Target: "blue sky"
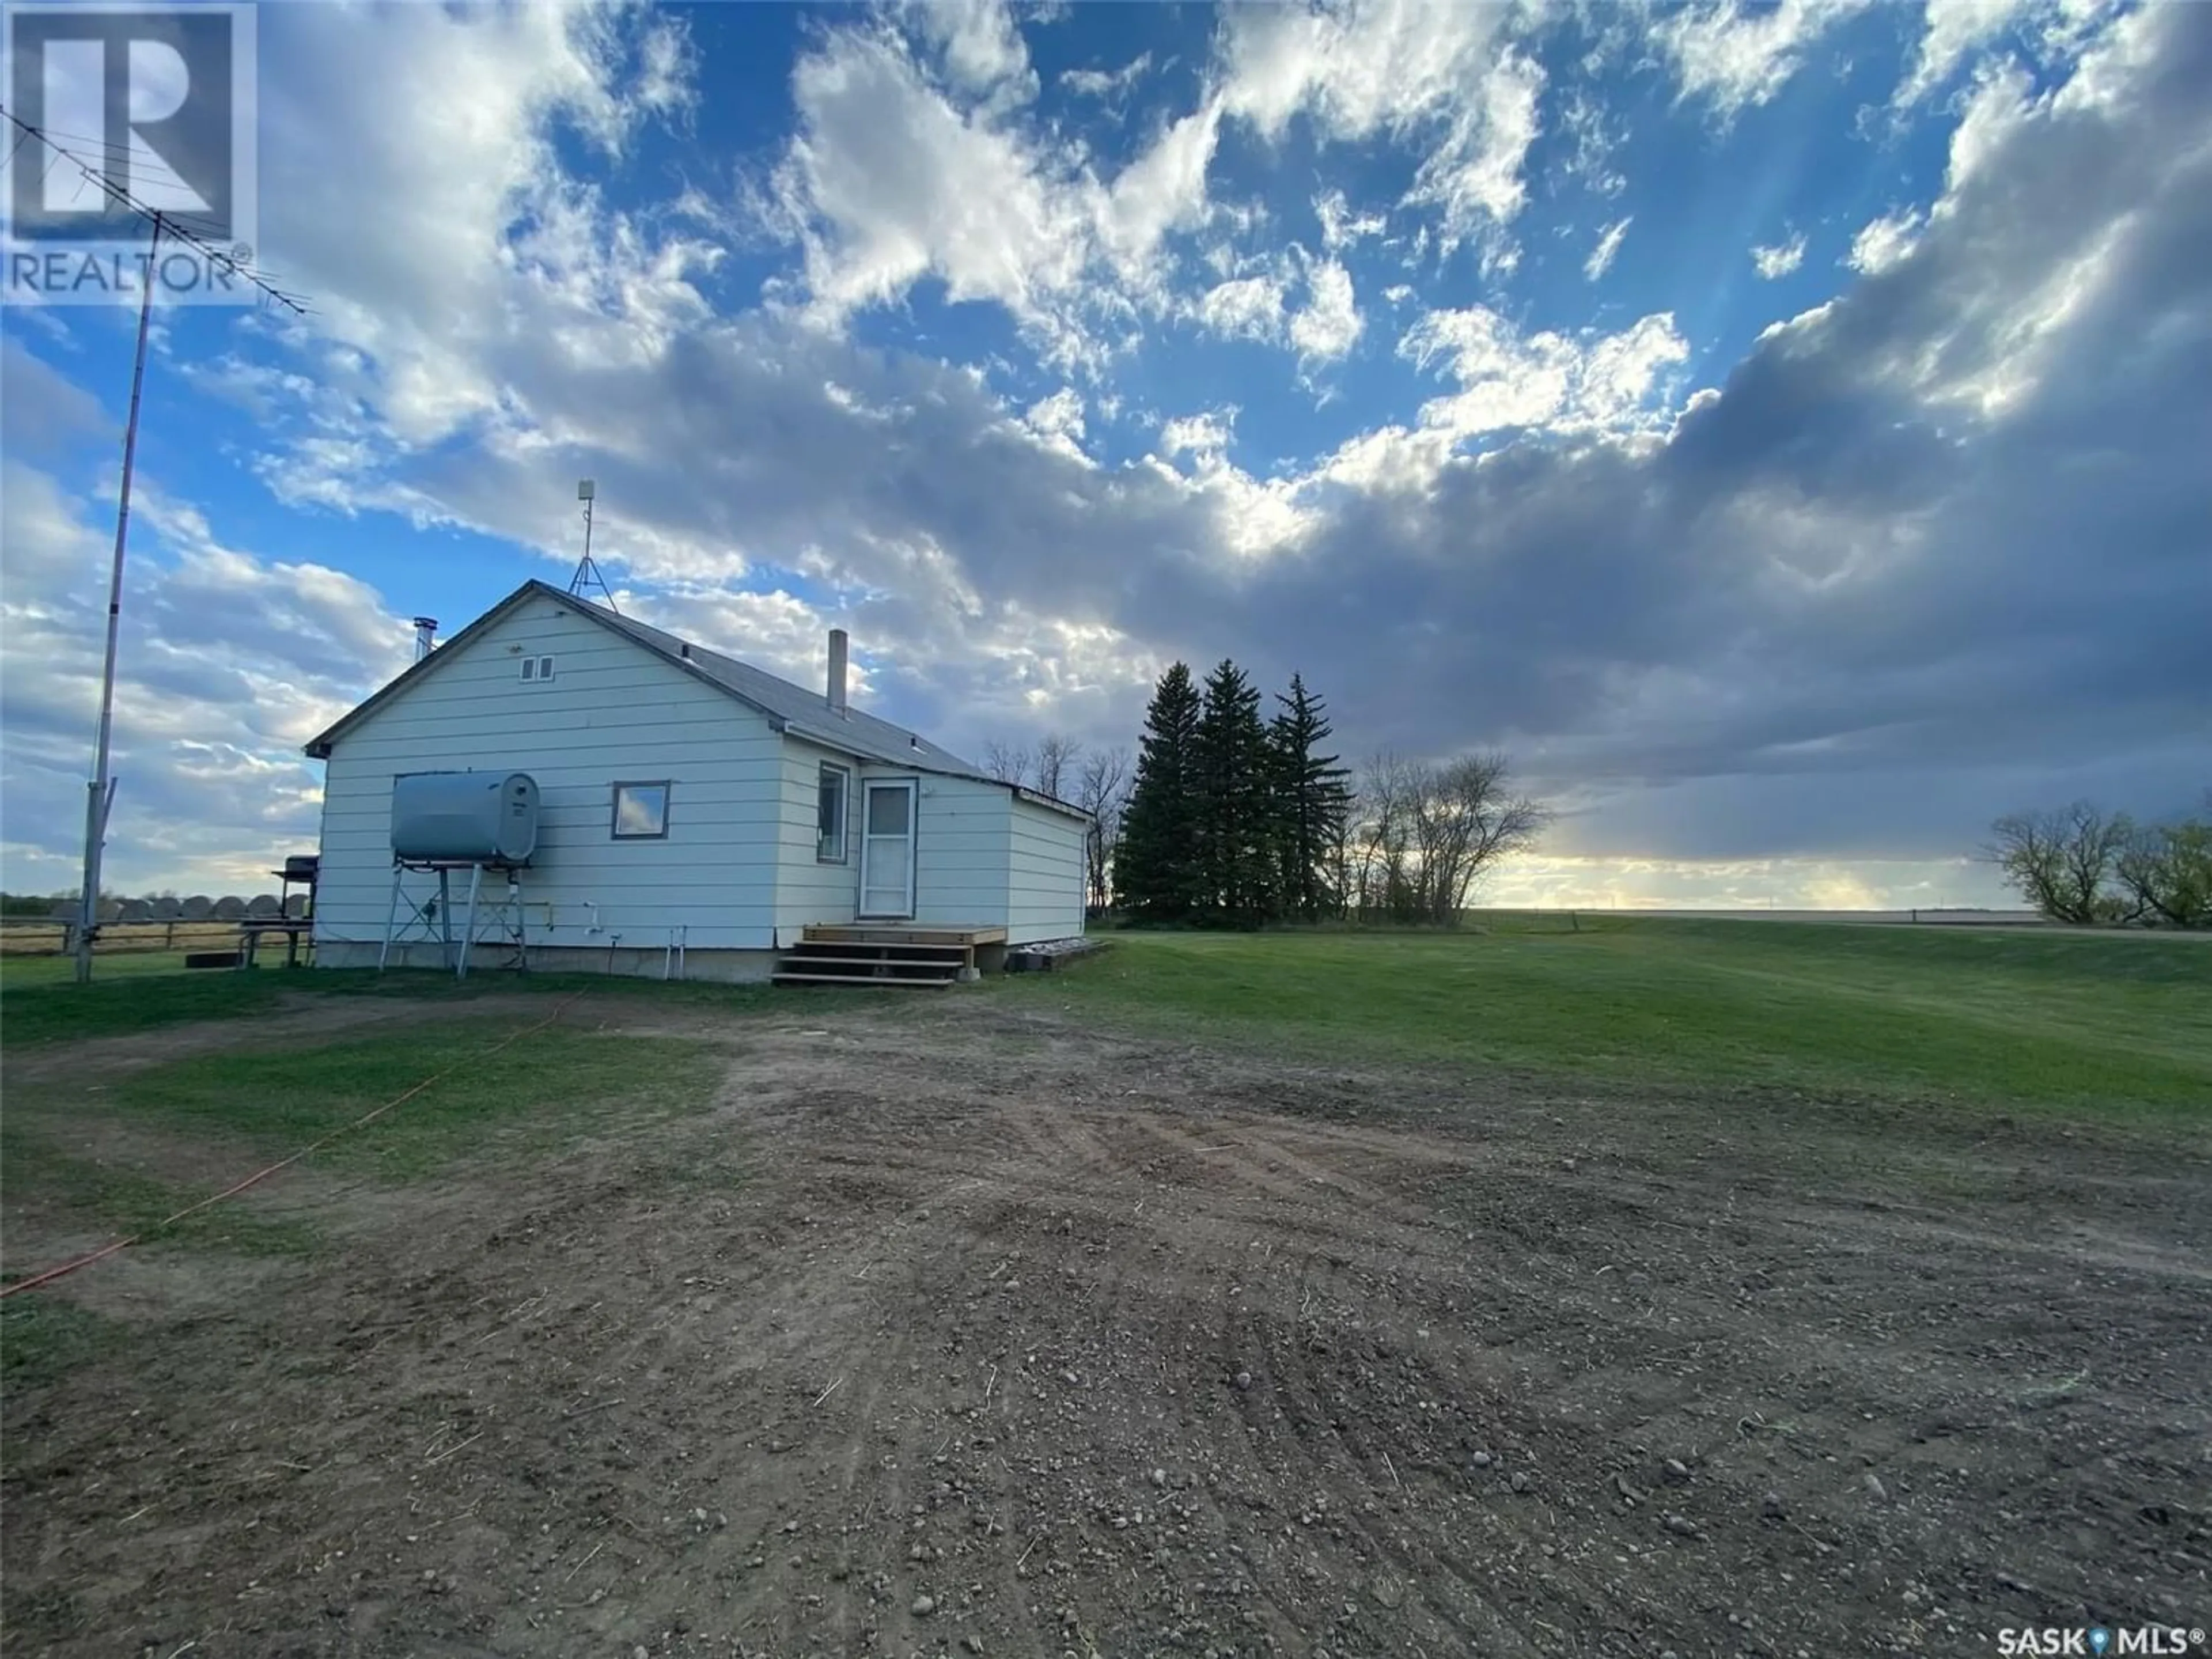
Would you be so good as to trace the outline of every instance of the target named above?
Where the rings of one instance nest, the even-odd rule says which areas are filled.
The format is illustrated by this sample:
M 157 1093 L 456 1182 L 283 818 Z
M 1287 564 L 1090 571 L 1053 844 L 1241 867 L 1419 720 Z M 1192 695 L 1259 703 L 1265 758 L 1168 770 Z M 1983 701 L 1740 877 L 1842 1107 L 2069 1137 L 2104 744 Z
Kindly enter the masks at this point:
M 1501 746 L 1565 812 L 1545 854 L 1502 877 L 1492 896 L 1526 902 L 1997 902 L 1971 850 L 1997 812 L 2088 795 L 2148 814 L 2189 807 L 2210 782 L 2212 292 L 2212 9 L 2061 0 L 1746 5 L 917 8 L 264 6 L 259 13 L 260 259 L 314 314 L 164 309 L 148 381 L 118 728 L 113 878 L 124 886 L 233 887 L 313 838 L 319 777 L 298 744 L 404 664 L 411 614 L 459 626 L 529 575 L 562 580 L 577 555 L 576 477 L 599 481 L 599 552 L 628 610 L 811 683 L 829 626 L 853 629 L 869 702 L 960 749 L 1061 732 L 1091 745 L 1127 743 L 1161 666 L 1234 655 L 1273 684 L 1297 669 L 1330 700 L 1347 756 Z M 97 680 L 98 613 L 133 319 L 121 309 L 11 307 L 0 319 L 6 447 L 4 878 L 11 889 L 68 886 Z

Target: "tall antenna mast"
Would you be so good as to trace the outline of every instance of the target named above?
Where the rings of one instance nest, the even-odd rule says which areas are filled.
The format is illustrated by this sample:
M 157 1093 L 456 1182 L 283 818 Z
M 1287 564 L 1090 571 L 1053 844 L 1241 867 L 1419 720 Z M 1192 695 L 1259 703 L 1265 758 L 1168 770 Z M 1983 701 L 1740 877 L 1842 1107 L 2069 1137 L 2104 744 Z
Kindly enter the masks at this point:
M 105 836 L 116 787 L 110 768 L 114 692 L 117 671 L 120 614 L 131 500 L 156 260 L 165 216 L 157 211 L 152 215 L 147 268 L 143 280 L 122 458 L 118 508 L 106 619 L 106 640 L 93 780 L 88 781 L 84 849 L 75 958 L 75 981 L 88 983 L 92 976 L 92 956 L 99 927 L 100 878 Z
M 581 503 L 584 525 L 584 545 L 581 557 L 567 589 L 572 596 L 586 598 L 595 586 L 608 608 L 619 615 L 619 607 L 592 556 L 591 543 L 596 488 L 594 481 L 587 478 L 578 481 L 577 497 Z
M 87 161 L 46 131 L 0 106 L 0 116 L 20 132 L 16 150 L 33 137 L 113 202 L 149 222 L 151 231 L 143 276 L 121 469 L 116 529 L 111 568 L 101 692 L 92 779 L 88 781 L 83 858 L 75 953 L 75 978 L 80 984 L 91 981 L 94 950 L 100 927 L 100 890 L 105 839 L 117 784 L 110 771 L 114 690 L 117 674 L 120 612 L 132 483 L 150 318 L 161 240 L 165 235 L 193 249 L 213 265 L 251 284 L 265 297 L 300 316 L 307 310 L 299 297 L 275 287 L 241 262 L 240 252 L 219 249 L 175 216 L 149 207 L 110 177 L 106 167 Z

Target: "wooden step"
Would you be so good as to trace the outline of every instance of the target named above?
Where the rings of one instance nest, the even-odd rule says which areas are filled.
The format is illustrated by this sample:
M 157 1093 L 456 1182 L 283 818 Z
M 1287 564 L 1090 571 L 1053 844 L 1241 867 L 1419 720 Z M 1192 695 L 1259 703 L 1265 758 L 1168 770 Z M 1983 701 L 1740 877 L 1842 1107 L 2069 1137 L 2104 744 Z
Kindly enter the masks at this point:
M 785 949 L 789 952 L 814 952 L 826 951 L 878 952 L 908 955 L 963 957 L 968 947 L 957 944 L 850 939 L 817 939 L 811 937 Z
M 836 963 L 896 969 L 956 969 L 964 966 L 964 953 L 956 951 L 934 958 L 917 958 L 910 957 L 885 957 L 852 953 L 852 946 L 836 951 L 820 948 L 784 952 L 784 960 L 800 965 Z
M 953 979 L 943 977 L 916 978 L 902 976 L 820 974 L 778 970 L 770 976 L 774 984 L 821 984 L 872 988 L 944 988 L 954 983 Z
M 786 957 L 777 961 L 777 971 L 829 973 L 850 977 L 865 977 L 876 975 L 922 978 L 957 975 L 963 965 L 957 962 L 885 961 L 870 958 L 845 958 L 808 957 Z
M 956 945 L 851 945 L 844 940 L 806 940 L 799 945 L 789 945 L 782 950 L 786 956 L 804 956 L 815 963 L 965 963 L 968 952 Z

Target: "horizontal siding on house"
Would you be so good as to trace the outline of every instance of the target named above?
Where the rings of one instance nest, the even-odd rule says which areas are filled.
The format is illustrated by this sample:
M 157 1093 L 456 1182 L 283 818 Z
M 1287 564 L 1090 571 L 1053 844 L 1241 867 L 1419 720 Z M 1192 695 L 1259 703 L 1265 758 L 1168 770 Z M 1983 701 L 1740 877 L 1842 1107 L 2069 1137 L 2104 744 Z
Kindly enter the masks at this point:
M 527 772 L 538 781 L 541 799 L 539 851 L 520 878 L 532 944 L 585 949 L 659 950 L 679 928 L 688 950 L 771 948 L 779 906 L 777 850 L 788 811 L 785 743 L 762 717 L 724 693 L 550 600 L 535 599 L 431 669 L 339 738 L 327 763 L 317 930 L 319 940 L 381 940 L 391 894 L 390 793 L 395 773 L 439 769 Z M 612 785 L 617 781 L 670 782 L 669 832 L 665 839 L 617 841 L 611 835 Z M 520 680 L 520 658 L 554 655 L 556 678 L 544 684 Z M 407 891 L 419 898 L 436 890 L 435 875 L 410 874 Z M 453 877 L 457 899 L 468 877 Z
M 1020 944 L 1079 935 L 1084 932 L 1085 846 L 1086 827 L 1083 820 L 1017 798 L 1011 800 L 1008 871 L 1007 923 L 1010 944 Z
M 926 775 L 921 780 L 918 812 L 916 919 L 921 921 L 983 926 L 1006 924 L 1006 872 L 1009 791 L 1005 785 Z
M 780 862 L 775 924 L 780 943 L 794 943 L 807 925 L 851 922 L 856 912 L 859 850 L 857 830 L 861 769 L 854 761 L 800 739 L 786 737 L 775 808 Z M 849 775 L 845 861 L 825 864 L 817 859 L 819 769 L 825 763 L 842 766 Z

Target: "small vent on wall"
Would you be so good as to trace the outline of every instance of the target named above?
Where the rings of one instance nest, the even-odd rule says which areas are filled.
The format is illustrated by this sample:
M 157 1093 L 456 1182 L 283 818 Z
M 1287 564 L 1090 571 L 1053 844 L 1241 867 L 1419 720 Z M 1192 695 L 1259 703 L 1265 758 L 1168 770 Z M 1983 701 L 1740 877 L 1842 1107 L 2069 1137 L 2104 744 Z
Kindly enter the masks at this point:
M 525 682 L 541 682 L 551 680 L 555 675 L 555 659 L 550 655 L 523 657 L 520 663 L 520 678 Z

